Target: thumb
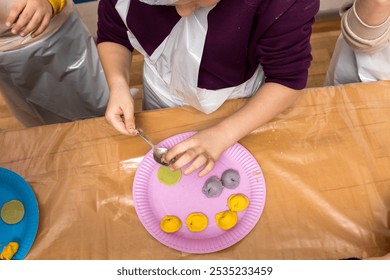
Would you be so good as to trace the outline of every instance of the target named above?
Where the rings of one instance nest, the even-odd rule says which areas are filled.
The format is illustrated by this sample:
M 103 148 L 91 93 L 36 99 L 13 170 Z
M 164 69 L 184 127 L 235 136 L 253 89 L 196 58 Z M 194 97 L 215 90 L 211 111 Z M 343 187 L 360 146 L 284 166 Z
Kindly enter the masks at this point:
M 125 125 L 126 130 L 128 131 L 131 136 L 134 136 L 138 133 L 135 130 L 135 119 L 133 114 L 128 113 L 124 112 L 123 116 L 123 120 Z

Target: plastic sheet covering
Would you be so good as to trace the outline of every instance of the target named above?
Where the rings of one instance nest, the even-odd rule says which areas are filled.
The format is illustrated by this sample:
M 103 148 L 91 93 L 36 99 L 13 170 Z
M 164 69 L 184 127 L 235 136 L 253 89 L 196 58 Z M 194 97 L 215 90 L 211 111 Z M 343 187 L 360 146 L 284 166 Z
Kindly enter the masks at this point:
M 0 26 L 0 92 L 17 118 L 26 126 L 32 126 L 83 119 L 104 115 L 109 93 L 102 67 L 99 59 L 95 42 L 91 35 L 82 21 L 72 1 L 68 1 L 67 5 L 61 13 L 54 17 L 45 33 L 35 38 L 28 36 L 24 38 L 13 35 L 4 26 Z M 7 10 L 1 10 L 1 17 L 5 17 L 10 6 L 8 3 Z
M 188 254 L 176 251 L 160 243 L 145 230 L 137 216 L 133 205 L 132 186 L 136 170 L 149 148 L 140 137 L 131 137 L 120 135 L 101 118 L 9 131 L 0 132 L 0 165 L 19 173 L 32 187 L 37 197 L 40 210 L 40 222 L 36 239 L 26 259 L 337 259 L 351 257 L 369 257 L 380 256 L 390 251 L 389 213 L 390 209 L 390 81 L 334 87 L 306 89 L 293 106 L 262 127 L 242 139 L 240 143 L 249 150 L 261 166 L 266 181 L 267 193 L 264 211 L 259 221 L 251 232 L 238 243 L 224 250 L 209 254 Z M 188 107 L 156 110 L 136 114 L 136 123 L 153 142 L 157 143 L 179 133 L 199 130 L 217 122 L 240 108 L 246 101 L 241 99 L 226 102 L 220 109 L 208 116 Z

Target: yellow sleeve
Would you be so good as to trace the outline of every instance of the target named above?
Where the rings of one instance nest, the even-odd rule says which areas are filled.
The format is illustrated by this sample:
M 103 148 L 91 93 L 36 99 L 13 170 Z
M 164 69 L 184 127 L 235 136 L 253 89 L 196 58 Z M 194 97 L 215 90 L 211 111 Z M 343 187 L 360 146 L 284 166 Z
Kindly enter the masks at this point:
M 65 6 L 66 4 L 66 0 L 48 0 L 52 7 L 54 12 L 54 14 L 56 14 L 60 13 Z

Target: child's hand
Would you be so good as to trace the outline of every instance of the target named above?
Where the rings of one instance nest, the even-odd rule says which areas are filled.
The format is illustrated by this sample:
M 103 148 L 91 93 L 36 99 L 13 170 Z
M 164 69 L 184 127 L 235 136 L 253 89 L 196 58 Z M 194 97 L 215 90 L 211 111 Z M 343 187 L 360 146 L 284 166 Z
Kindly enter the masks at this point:
M 170 166 L 176 170 L 181 168 L 192 161 L 192 163 L 184 170 L 184 174 L 188 175 L 200 167 L 204 166 L 198 175 L 203 176 L 209 173 L 214 167 L 216 162 L 222 154 L 232 143 L 228 143 L 224 134 L 210 128 L 199 132 L 170 149 L 164 158 L 169 162 L 176 157 L 176 161 Z
M 107 121 L 119 132 L 126 135 L 134 136 L 138 133 L 135 130 L 134 107 L 134 100 L 130 92 L 128 87 L 125 87 L 121 90 L 111 90 L 110 94 L 110 98 L 107 107 L 105 115 Z
M 9 27 L 13 26 L 11 30 L 13 34 L 18 34 L 23 37 L 34 31 L 32 34 L 33 37 L 40 35 L 47 27 L 53 15 L 53 10 L 51 4 L 46 0 L 15 0 L 10 11 L 5 24 Z

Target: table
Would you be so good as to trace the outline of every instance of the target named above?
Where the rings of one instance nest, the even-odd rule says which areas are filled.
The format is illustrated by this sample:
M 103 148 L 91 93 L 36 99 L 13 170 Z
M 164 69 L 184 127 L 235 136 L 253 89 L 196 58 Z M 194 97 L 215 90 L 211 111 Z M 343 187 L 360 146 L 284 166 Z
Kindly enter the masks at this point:
M 39 204 L 40 214 L 39 229 L 34 243 L 26 259 L 214 259 L 337 259 L 351 257 L 370 257 L 382 255 L 390 251 L 390 81 L 362 84 L 354 84 L 336 87 L 312 88 L 305 90 L 294 105 L 264 126 L 254 131 L 239 142 L 252 153 L 261 166 L 267 186 L 267 198 L 262 216 L 252 231 L 241 241 L 225 250 L 208 254 L 188 254 L 171 249 L 160 243 L 146 231 L 138 218 L 134 208 L 132 196 L 132 183 L 138 166 L 149 148 L 139 137 L 128 137 L 119 134 L 101 118 L 80 121 L 69 123 L 6 131 L 0 133 L 0 165 L 18 173 L 32 186 Z M 244 99 L 226 102 L 217 112 L 207 115 L 188 107 L 142 112 L 136 114 L 136 123 L 152 141 L 157 143 L 176 134 L 205 128 L 237 110 L 246 103 Z

